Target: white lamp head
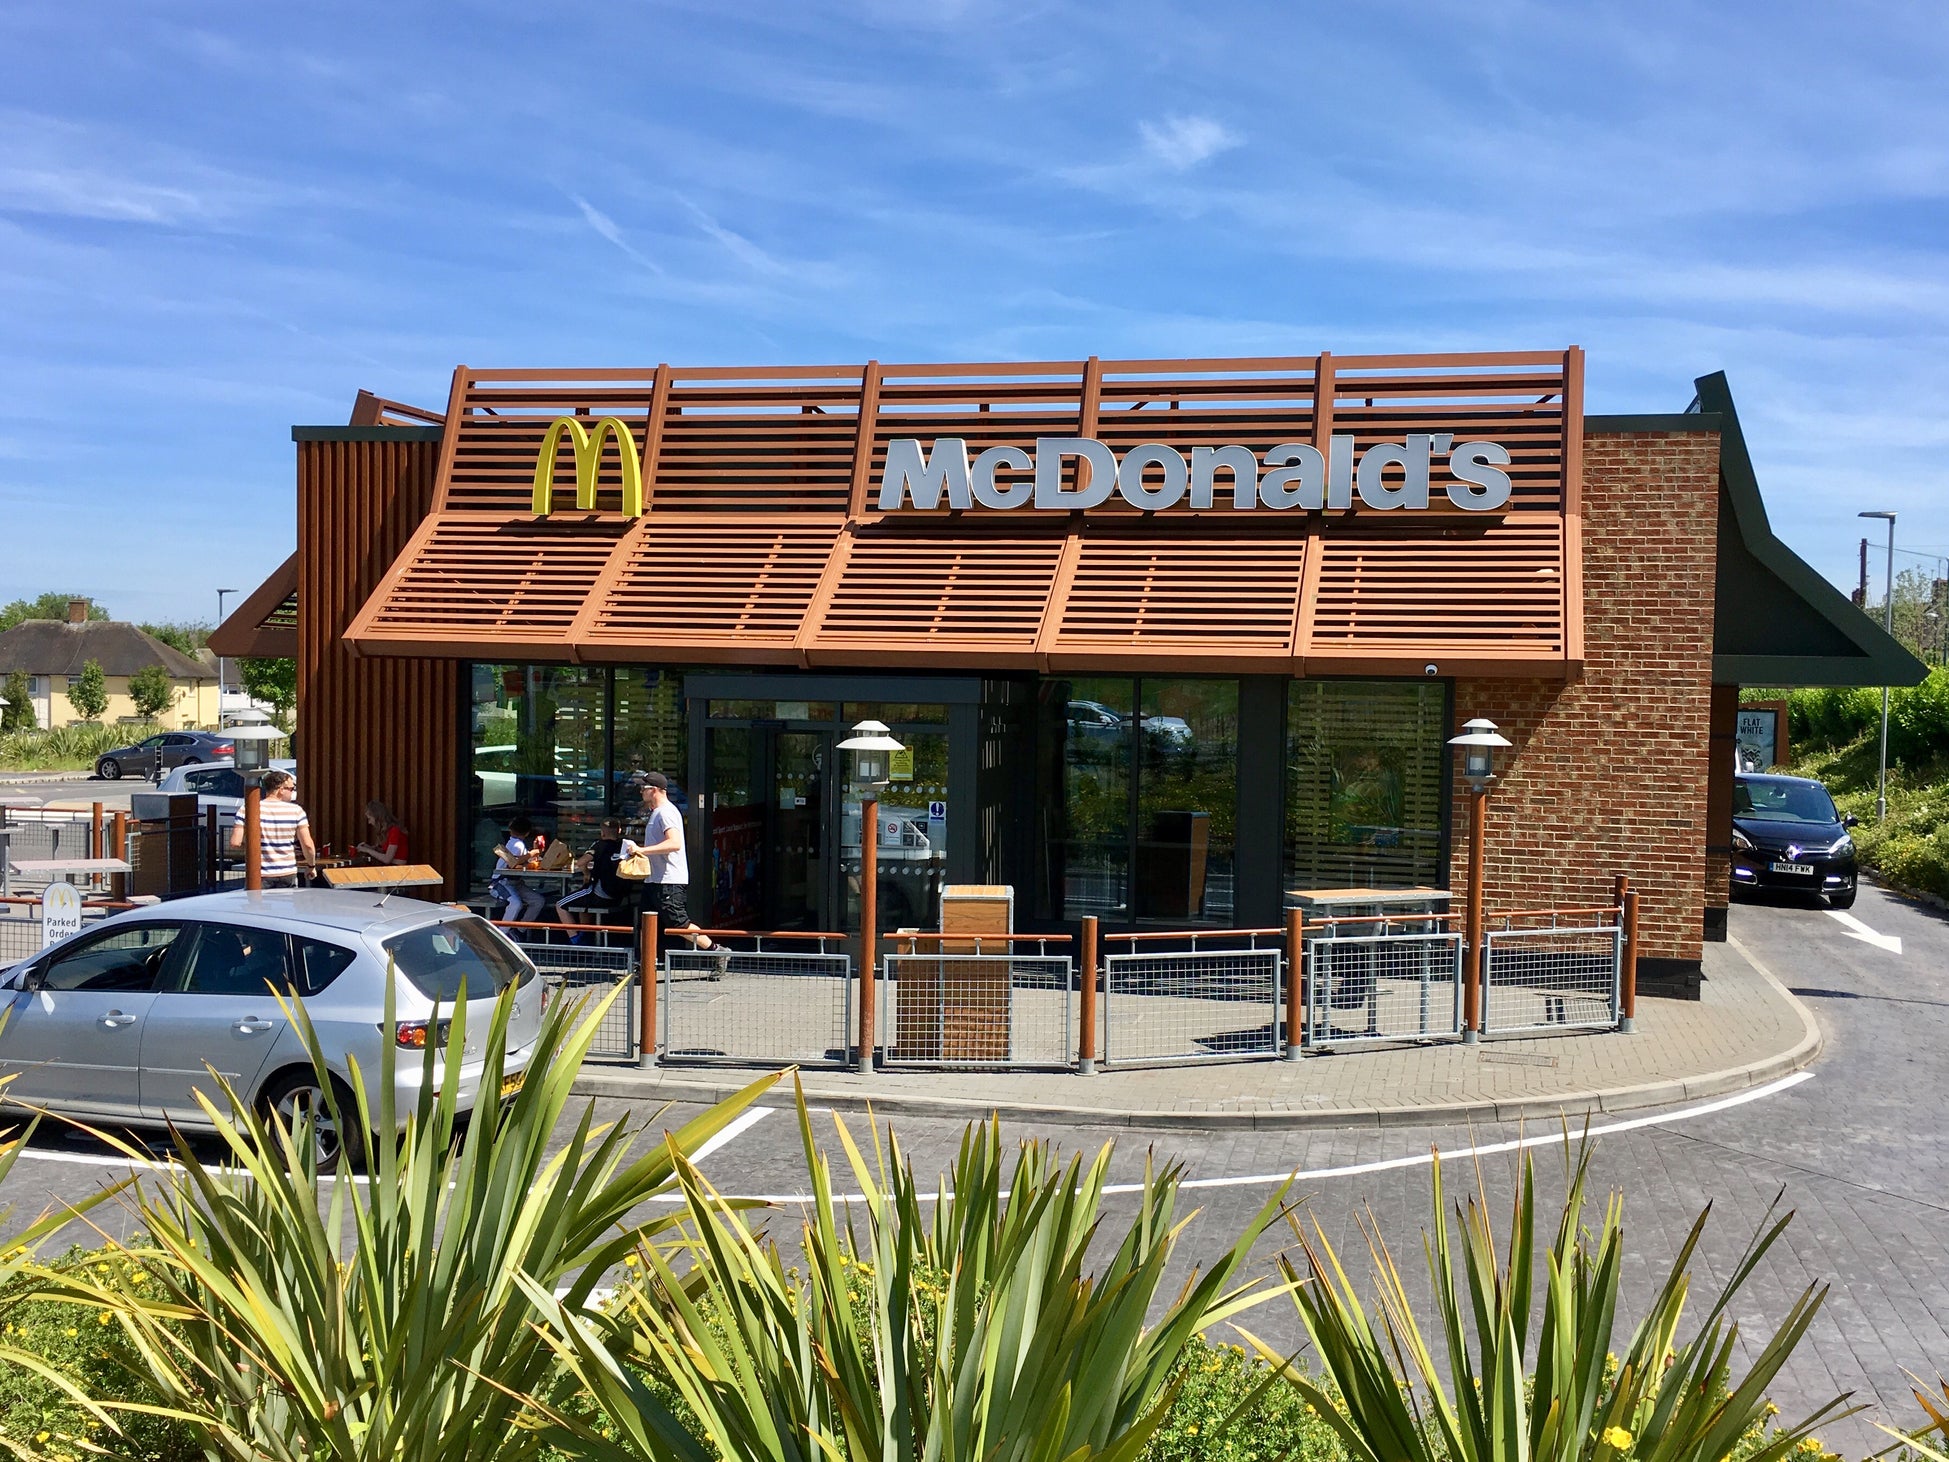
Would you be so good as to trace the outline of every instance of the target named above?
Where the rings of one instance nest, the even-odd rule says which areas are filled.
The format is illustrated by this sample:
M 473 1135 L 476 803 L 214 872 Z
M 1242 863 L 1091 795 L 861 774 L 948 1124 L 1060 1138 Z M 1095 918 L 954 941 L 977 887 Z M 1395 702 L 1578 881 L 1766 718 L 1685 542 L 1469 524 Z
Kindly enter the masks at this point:
M 890 776 L 890 753 L 906 749 L 904 745 L 890 736 L 886 724 L 874 720 L 863 720 L 852 727 L 853 734 L 837 744 L 839 749 L 853 753 L 854 781 L 867 786 L 879 786 L 887 783 Z

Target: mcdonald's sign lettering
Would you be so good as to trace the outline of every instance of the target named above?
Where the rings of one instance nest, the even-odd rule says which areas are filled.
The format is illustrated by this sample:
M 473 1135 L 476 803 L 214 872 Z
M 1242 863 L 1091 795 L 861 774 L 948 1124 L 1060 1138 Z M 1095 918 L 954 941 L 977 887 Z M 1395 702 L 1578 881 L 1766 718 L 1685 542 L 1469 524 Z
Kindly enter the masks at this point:
M 598 479 L 605 439 L 614 435 L 620 463 L 621 513 L 628 518 L 642 517 L 644 509 L 642 464 L 630 427 L 618 417 L 603 417 L 589 431 L 578 419 L 566 417 L 552 421 L 543 439 L 535 467 L 532 507 L 535 516 L 547 515 L 552 507 L 556 459 L 561 440 L 565 435 L 573 446 L 577 510 L 595 511 Z

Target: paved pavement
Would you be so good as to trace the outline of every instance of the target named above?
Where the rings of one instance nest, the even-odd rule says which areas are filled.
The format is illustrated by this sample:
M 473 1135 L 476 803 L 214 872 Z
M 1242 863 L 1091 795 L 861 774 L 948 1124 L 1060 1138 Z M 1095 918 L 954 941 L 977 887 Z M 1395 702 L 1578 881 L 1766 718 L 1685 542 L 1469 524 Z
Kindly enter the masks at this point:
M 1743 904 L 1731 911 L 1735 945 L 1715 954 L 1714 999 L 1724 998 L 1740 954 L 1777 976 L 1816 1020 L 1825 1046 L 1807 1069 L 1762 1084 L 1618 1117 L 1598 1115 L 1594 1182 L 1624 1192 L 1629 1250 L 1627 1294 L 1641 1296 L 1673 1255 L 1701 1206 L 1713 1203 L 1713 1219 L 1696 1267 L 1694 1315 L 1780 1190 L 1796 1215 L 1786 1238 L 1760 1270 L 1737 1314 L 1748 1335 L 1763 1338 L 1799 1290 L 1819 1279 L 1834 1286 L 1811 1334 L 1773 1394 L 1791 1414 L 1850 1388 L 1892 1422 L 1913 1422 L 1904 1373 L 1949 1369 L 1949 1138 L 1945 1138 L 1944 1051 L 1949 1049 L 1949 917 L 1865 886 L 1853 914 L 1875 942 L 1818 908 Z M 1115 1122 L 1006 1121 L 1009 1136 L 1047 1135 L 1069 1149 L 1115 1142 L 1114 1179 L 1139 1178 L 1147 1155 L 1181 1164 L 1200 1214 L 1186 1233 L 1180 1268 L 1218 1250 L 1282 1178 L 1297 1171 L 1295 1191 L 1358 1276 L 1364 1269 L 1356 1217 L 1370 1213 L 1405 1268 L 1418 1264 L 1419 1234 L 1429 1221 L 1426 1158 L 1437 1147 L 1454 1160 L 1485 1148 L 1480 1166 L 1492 1202 L 1506 1198 L 1515 1156 L 1496 1146 L 1529 1137 L 1546 1192 L 1555 1185 L 1563 1124 L 1553 1120 L 1383 1125 L 1374 1119 L 1336 1127 L 1270 1127 L 1213 1118 L 1198 1126 L 1133 1126 L 1118 1112 Z M 702 1162 L 707 1175 L 726 1193 L 791 1197 L 805 1190 L 796 1126 L 783 1100 Z M 88 1191 L 118 1171 L 104 1154 L 52 1135 L 38 1139 L 0 1196 L 26 1211 Z M 965 1118 L 905 1113 L 892 1119 L 903 1151 L 924 1175 L 950 1162 Z M 663 1127 L 688 1118 L 698 1107 L 600 1098 L 598 1112 Z M 1823 1442 L 1863 1456 L 1887 1441 L 1861 1418 L 1821 1432 Z M 1299 1346 L 1291 1305 L 1270 1305 L 1245 1322 L 1273 1343 Z M 1302 1064 L 1360 1073 L 1384 1058 L 1376 1051 Z M 842 1119 L 861 1134 L 866 1117 L 814 1111 L 817 1132 Z M 1642 1036 L 1592 1038 L 1586 1045 L 1642 1050 Z M 771 1221 L 788 1242 L 797 1222 L 788 1208 Z M 1067 1078 L 1067 1087 L 1097 1091 L 1108 1078 Z M 1670 1009 L 1710 1020 L 1713 1002 Z M 1457 1166 L 1450 1190 L 1473 1180 L 1475 1165 Z M 1257 1258 L 1267 1265 L 1286 1240 L 1273 1236 Z M 1197 1074 L 1207 1084 L 1238 1068 L 1206 1068 Z M 103 1226 L 119 1231 L 129 1220 L 109 1211 Z
M 810 1100 L 850 1111 L 871 1102 L 881 1112 L 954 1117 L 996 1111 L 1017 1121 L 1160 1127 L 1301 1127 L 1501 1121 L 1550 1115 L 1631 1110 L 1721 1094 L 1759 1084 L 1800 1068 L 1818 1055 L 1820 1035 L 1805 1007 L 1749 959 L 1726 945 L 1711 945 L 1702 1001 L 1640 1000 L 1635 1032 L 1373 1048 L 1285 1061 L 1198 1063 L 1079 1076 L 1063 1072 L 921 1071 L 806 1071 L 802 1078 Z M 590 1094 L 644 1100 L 706 1101 L 729 1095 L 750 1075 L 727 1068 L 672 1065 L 652 1071 L 592 1064 L 578 1086 Z M 728 994 L 719 1001 L 728 1012 L 739 1003 Z

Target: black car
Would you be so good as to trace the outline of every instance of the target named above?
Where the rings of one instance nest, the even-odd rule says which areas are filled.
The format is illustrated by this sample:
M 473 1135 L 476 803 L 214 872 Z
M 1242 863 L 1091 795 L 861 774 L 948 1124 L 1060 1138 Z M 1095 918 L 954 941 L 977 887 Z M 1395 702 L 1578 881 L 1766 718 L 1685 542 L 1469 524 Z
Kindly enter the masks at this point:
M 1815 780 L 1779 775 L 1738 773 L 1734 785 L 1732 886 L 1825 895 L 1832 907 L 1846 909 L 1855 902 L 1857 887 L 1857 868 L 1854 842 L 1847 831 L 1859 821 L 1853 815 L 1842 817 L 1825 787 Z

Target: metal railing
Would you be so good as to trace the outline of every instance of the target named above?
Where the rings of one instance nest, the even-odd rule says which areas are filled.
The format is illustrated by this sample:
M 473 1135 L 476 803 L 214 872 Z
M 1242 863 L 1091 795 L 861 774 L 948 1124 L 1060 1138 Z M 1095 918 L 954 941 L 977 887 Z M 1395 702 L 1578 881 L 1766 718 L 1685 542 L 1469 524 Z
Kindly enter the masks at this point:
M 38 897 L 13 896 L 0 898 L 0 968 L 34 957 L 43 947 L 42 905 Z M 82 913 L 85 928 L 91 923 L 136 906 L 125 902 L 96 900 L 84 901 Z
M 717 945 L 709 950 L 671 948 L 662 959 L 657 1030 L 660 1060 L 667 1062 L 823 1067 L 846 1067 L 854 1060 L 855 965 L 841 934 L 791 932 L 756 935 L 743 931 L 706 931 Z
M 1422 913 L 1308 921 L 1305 927 L 1304 1046 L 1317 1050 L 1372 1043 L 1460 1038 L 1463 1027 L 1463 934 L 1459 916 Z
M 1103 962 L 1100 1050 L 1106 1067 L 1272 1058 L 1283 1053 L 1281 1005 L 1284 985 L 1284 930 L 1268 929 L 1193 934 L 1126 934 L 1102 936 L 1106 947 L 1123 946 L 1123 952 L 1106 953 Z
M 1075 969 L 1070 954 L 1050 954 L 1047 946 L 1070 944 L 1068 936 L 903 933 L 886 937 L 889 948 L 880 961 L 878 1021 L 881 1065 L 889 1067 L 1069 1069 L 1074 1063 Z M 1021 945 L 1034 945 L 1032 954 L 1018 951 Z
M 1564 910 L 1523 911 L 1493 916 L 1485 928 L 1482 1022 L 1485 1035 L 1613 1029 L 1620 1023 L 1621 979 L 1625 948 L 1624 921 L 1614 906 Z
M 621 984 L 625 993 L 606 1010 L 590 1049 L 591 1058 L 625 1061 L 636 1058 L 638 1048 L 640 973 L 635 929 L 629 926 L 567 926 L 556 923 L 515 923 L 492 921 L 521 945 L 548 987 L 550 999 L 588 997 L 599 999 Z

